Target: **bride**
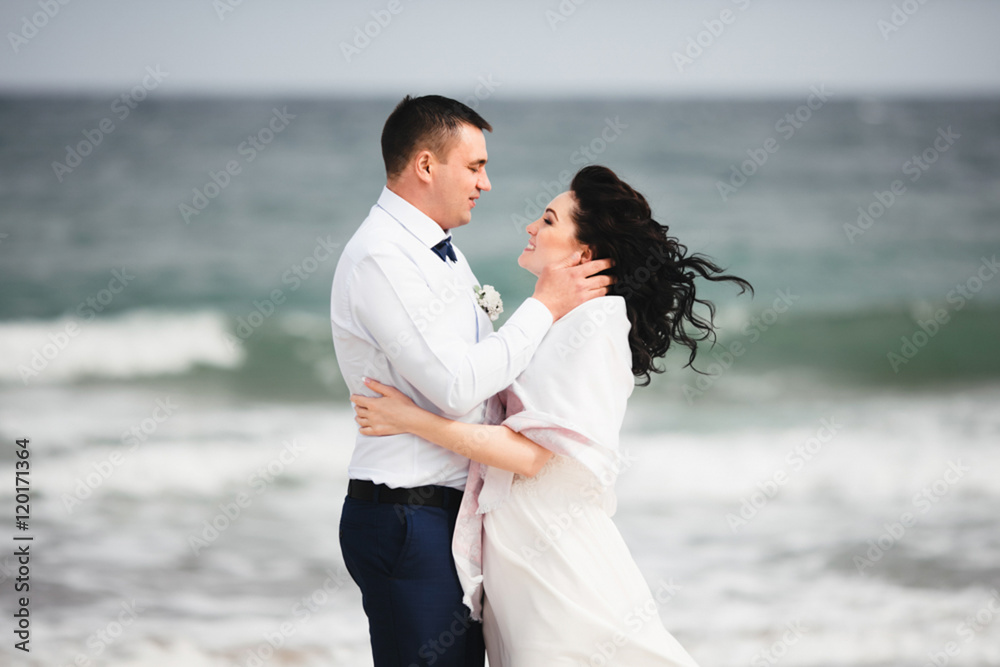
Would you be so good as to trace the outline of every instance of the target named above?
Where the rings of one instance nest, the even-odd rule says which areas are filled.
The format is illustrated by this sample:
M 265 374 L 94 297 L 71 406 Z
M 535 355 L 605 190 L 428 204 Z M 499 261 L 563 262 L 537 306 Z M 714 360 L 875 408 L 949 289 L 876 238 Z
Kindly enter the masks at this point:
M 574 255 L 581 261 L 611 257 L 615 282 L 608 295 L 587 301 L 553 324 L 525 371 L 509 387 L 489 400 L 487 424 L 459 423 L 423 410 L 398 390 L 368 378 L 365 385 L 381 397 L 351 395 L 362 434 L 378 436 L 409 432 L 469 458 L 472 462 L 453 541 L 456 566 L 473 618 L 482 619 L 490 664 L 496 667 L 551 667 L 556 665 L 695 666 L 695 661 L 662 626 L 653 596 L 610 517 L 615 512 L 614 482 L 620 467 L 619 436 L 627 401 L 639 377 L 648 386 L 651 372 L 664 371 L 653 364 L 674 342 L 689 348 L 688 366 L 694 361 L 698 341 L 714 336 L 712 304 L 695 296 L 695 278 L 731 282 L 753 291 L 748 281 L 726 274 L 706 257 L 691 253 L 652 218 L 646 199 L 604 166 L 588 166 L 576 173 L 569 190 L 554 198 L 541 217 L 526 228 L 530 238 L 517 263 L 532 274 Z M 696 303 L 708 307 L 708 320 L 694 312 Z

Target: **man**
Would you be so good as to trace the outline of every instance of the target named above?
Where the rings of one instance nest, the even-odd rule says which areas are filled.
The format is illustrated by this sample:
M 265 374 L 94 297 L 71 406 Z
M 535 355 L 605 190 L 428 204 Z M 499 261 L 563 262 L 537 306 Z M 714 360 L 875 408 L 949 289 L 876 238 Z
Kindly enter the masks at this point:
M 484 132 L 493 128 L 468 106 L 442 96 L 405 97 L 386 120 L 381 139 L 387 182 L 377 203 L 342 252 L 333 281 L 331 316 L 334 343 L 341 371 L 351 393 L 366 393 L 363 376 L 373 377 L 404 392 L 420 406 L 450 418 L 470 422 L 483 422 L 486 399 L 508 386 L 524 370 L 551 323 L 585 301 L 606 294 L 611 277 L 595 274 L 612 266 L 609 259 L 547 270 L 540 276 L 534 292 L 496 333 L 473 292 L 478 283 L 462 253 L 451 244 L 450 230 L 468 224 L 480 193 L 490 190 Z M 447 666 L 484 665 L 482 626 L 468 618 L 451 552 L 452 535 L 470 461 L 410 434 L 376 437 L 358 434 L 349 468 L 350 481 L 339 528 L 344 562 L 362 592 L 376 667 L 423 665 Z

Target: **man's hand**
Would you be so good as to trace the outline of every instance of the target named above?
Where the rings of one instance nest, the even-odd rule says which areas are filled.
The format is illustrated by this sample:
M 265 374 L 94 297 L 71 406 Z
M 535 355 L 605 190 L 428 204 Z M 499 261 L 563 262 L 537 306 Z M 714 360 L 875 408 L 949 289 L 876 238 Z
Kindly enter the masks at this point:
M 552 313 L 553 320 L 557 320 L 581 304 L 594 298 L 606 295 L 608 286 L 615 282 L 611 276 L 601 275 L 594 275 L 613 266 L 612 259 L 595 260 L 580 264 L 582 252 L 577 251 L 562 263 L 545 267 L 538 278 L 533 297 L 543 303 Z

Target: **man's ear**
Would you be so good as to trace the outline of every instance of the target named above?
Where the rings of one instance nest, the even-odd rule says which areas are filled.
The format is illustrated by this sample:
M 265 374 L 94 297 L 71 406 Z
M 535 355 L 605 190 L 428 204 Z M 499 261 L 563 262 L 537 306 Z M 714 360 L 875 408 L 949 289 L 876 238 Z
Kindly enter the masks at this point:
M 435 162 L 433 154 L 428 150 L 422 150 L 415 156 L 413 164 L 417 177 L 422 181 L 427 182 L 431 182 L 431 172 Z

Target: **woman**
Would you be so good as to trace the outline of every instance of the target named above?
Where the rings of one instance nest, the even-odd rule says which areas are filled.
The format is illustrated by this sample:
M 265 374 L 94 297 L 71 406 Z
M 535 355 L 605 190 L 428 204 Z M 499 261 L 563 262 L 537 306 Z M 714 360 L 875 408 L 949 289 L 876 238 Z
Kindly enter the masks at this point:
M 533 274 L 574 254 L 580 261 L 611 257 L 616 280 L 608 295 L 588 301 L 554 323 L 526 369 L 513 384 L 490 401 L 487 424 L 455 422 L 423 410 L 395 389 L 367 378 L 366 385 L 382 397 L 352 396 L 362 434 L 379 436 L 408 431 L 473 460 L 454 538 L 456 565 L 474 618 L 482 618 L 491 666 L 548 667 L 555 665 L 696 665 L 692 659 L 661 624 L 652 595 L 611 519 L 615 506 L 613 486 L 619 467 L 618 437 L 628 398 L 638 377 L 648 386 L 651 372 L 663 372 L 653 364 L 675 342 L 689 348 L 688 366 L 694 361 L 698 341 L 714 335 L 712 303 L 696 298 L 694 278 L 737 283 L 743 291 L 752 287 L 745 280 L 726 274 L 707 258 L 691 253 L 653 219 L 646 199 L 604 166 L 587 166 L 575 175 L 569 190 L 553 199 L 540 219 L 527 227 L 530 240 L 517 262 Z M 695 303 L 709 307 L 707 321 L 694 312 Z

